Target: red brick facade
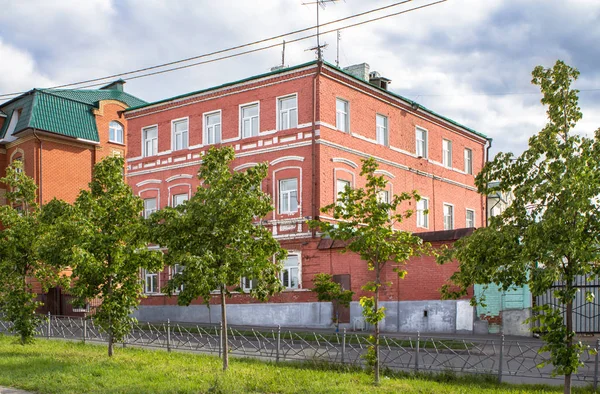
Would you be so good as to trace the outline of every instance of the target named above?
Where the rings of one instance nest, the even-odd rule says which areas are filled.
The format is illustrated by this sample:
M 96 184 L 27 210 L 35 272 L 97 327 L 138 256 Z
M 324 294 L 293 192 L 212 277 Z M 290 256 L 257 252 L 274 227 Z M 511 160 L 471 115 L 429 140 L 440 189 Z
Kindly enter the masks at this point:
M 234 170 L 241 170 L 260 162 L 269 162 L 269 174 L 263 185 L 264 190 L 273 195 L 274 211 L 265 218 L 284 247 L 300 257 L 300 285 L 273 298 L 271 302 L 300 302 L 317 300 L 309 290 L 315 273 L 350 274 L 351 286 L 357 298 L 362 294 L 361 287 L 372 275 L 358 256 L 338 254 L 339 249 L 318 249 L 320 238 L 313 238 L 306 224 L 306 218 L 318 216 L 326 220 L 328 215 L 319 214 L 319 208 L 334 202 L 338 180 L 345 180 L 358 187 L 364 185 L 360 173 L 361 159 L 372 156 L 378 161 L 380 172 L 388 177 L 390 194 L 416 190 L 429 201 L 428 228 L 419 228 L 414 216 L 399 227 L 412 232 L 428 232 L 444 230 L 443 204 L 452 204 L 454 228 L 466 228 L 466 209 L 474 211 L 474 226 L 483 226 L 485 219 L 485 199 L 476 192 L 473 175 L 465 173 L 464 148 L 472 151 L 472 174 L 479 172 L 485 161 L 486 138 L 421 108 L 413 109 L 410 103 L 327 65 L 310 64 L 305 66 L 167 100 L 124 112 L 128 125 L 127 177 L 134 193 L 148 200 L 155 199 L 158 209 L 173 204 L 173 196 L 192 193 L 199 184 L 196 174 L 203 154 L 211 145 L 206 143 L 206 114 L 221 111 L 222 144 L 235 147 Z M 382 296 L 382 300 L 440 300 L 439 289 L 457 267 L 452 265 L 438 266 L 431 257 L 410 260 L 406 280 L 397 280 L 390 268 L 383 279 L 392 282 Z M 297 127 L 278 130 L 278 99 L 292 95 L 297 97 Z M 248 103 L 259 103 L 259 132 L 257 136 L 241 138 L 241 108 Z M 297 179 L 298 210 L 280 214 L 280 180 Z M 187 119 L 188 148 L 173 150 L 174 120 Z M 339 97 L 349 103 L 349 132 L 340 132 L 336 126 L 336 101 Z M 416 157 L 416 127 L 427 130 L 428 158 Z M 387 116 L 388 146 L 376 142 L 376 114 Z M 145 131 L 157 127 L 157 150 L 146 156 L 143 149 Z M 452 140 L 452 166 L 442 166 L 442 139 Z M 143 305 L 175 304 L 175 298 L 153 296 L 142 301 Z M 246 295 L 236 295 L 231 303 L 252 302 Z M 159 275 L 159 287 L 170 278 L 169 269 Z M 407 203 L 404 208 L 417 208 Z

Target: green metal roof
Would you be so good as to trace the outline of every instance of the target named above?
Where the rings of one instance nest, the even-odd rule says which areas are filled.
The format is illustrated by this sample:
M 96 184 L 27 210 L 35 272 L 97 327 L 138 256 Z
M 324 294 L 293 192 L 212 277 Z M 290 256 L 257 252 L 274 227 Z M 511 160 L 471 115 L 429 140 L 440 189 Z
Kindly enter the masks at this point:
M 118 89 L 77 90 L 63 89 L 34 89 L 2 105 L 1 109 L 11 114 L 19 108 L 21 113 L 13 135 L 29 128 L 34 128 L 70 137 L 99 142 L 99 137 L 93 110 L 99 107 L 99 102 L 103 100 L 117 100 L 128 106 L 141 105 L 146 102 Z M 4 138 L 11 119 L 7 119 L 0 131 L 0 139 Z
M 200 90 L 195 91 L 149 103 L 129 107 L 126 112 L 140 109 L 146 107 L 184 98 L 191 96 L 208 92 L 242 83 L 291 71 L 308 66 L 315 65 L 319 62 L 317 60 L 286 68 L 279 69 L 274 71 L 253 76 L 243 79 Z M 341 68 L 327 62 L 323 62 L 323 64 L 340 72 L 349 77 L 361 82 L 366 83 L 371 87 L 393 96 L 407 103 L 412 106 L 417 106 L 417 108 L 436 117 L 440 118 L 454 125 L 485 139 L 492 140 L 487 136 L 461 124 L 451 119 L 437 113 L 430 109 L 423 106 L 415 101 L 409 99 L 393 92 L 389 90 L 383 89 L 371 84 L 349 73 Z

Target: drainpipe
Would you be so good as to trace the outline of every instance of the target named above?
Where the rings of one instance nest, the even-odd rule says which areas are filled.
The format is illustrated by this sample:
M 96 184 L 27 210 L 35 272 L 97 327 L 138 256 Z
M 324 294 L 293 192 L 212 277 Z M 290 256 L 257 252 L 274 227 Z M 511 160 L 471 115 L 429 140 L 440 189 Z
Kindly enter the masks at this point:
M 489 152 L 492 146 L 493 139 L 488 137 L 487 142 L 487 146 L 485 152 L 485 161 L 486 163 L 490 161 Z M 485 210 L 485 227 L 487 227 L 489 222 L 489 212 L 487 204 L 487 198 L 488 196 L 486 194 L 485 198 L 484 205 L 483 203 Z M 482 198 L 483 200 L 483 195 Z
M 316 164 L 316 132 L 317 110 L 317 81 L 322 69 L 322 62 L 320 59 L 317 64 L 317 72 L 313 79 L 313 101 L 312 128 L 311 154 L 312 178 L 312 219 L 316 221 L 318 217 L 317 206 L 317 187 Z M 312 228 L 312 238 L 315 238 L 316 234 L 316 229 Z
M 40 145 L 39 160 L 39 197 L 40 207 L 43 203 L 43 159 L 43 142 L 38 136 L 36 132 L 36 129 L 34 127 L 33 132 L 33 133 L 35 137 L 38 141 Z

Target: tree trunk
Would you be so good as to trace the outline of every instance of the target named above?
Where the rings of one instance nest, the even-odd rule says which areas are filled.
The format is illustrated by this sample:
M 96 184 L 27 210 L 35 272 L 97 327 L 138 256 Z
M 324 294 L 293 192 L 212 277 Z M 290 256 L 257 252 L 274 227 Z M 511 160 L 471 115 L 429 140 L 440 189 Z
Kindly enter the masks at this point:
M 114 335 L 113 334 L 112 319 L 110 314 L 109 313 L 108 322 L 108 356 L 110 357 L 114 356 L 113 355 Z M 112 292 L 112 276 L 109 276 L 107 286 L 107 292 L 109 299 Z M 109 261 L 110 263 L 110 258 Z
M 114 338 L 113 337 L 112 329 L 109 329 L 108 348 L 108 356 L 111 357 L 113 356 Z
M 566 309 L 567 319 L 566 323 L 567 335 L 569 335 L 569 340 L 568 338 L 567 345 L 568 353 L 570 353 L 573 345 L 572 337 L 570 336 L 573 329 L 573 302 L 570 298 L 566 305 Z M 566 373 L 564 379 L 564 394 L 571 394 L 571 381 L 572 373 Z
M 225 287 L 223 284 L 221 287 L 221 303 L 222 325 L 222 334 L 221 336 L 222 340 L 223 362 L 223 371 L 226 371 L 228 368 L 228 342 L 226 308 Z
M 374 335 L 375 339 L 375 343 L 374 347 L 375 351 L 374 381 L 375 384 L 378 385 L 380 381 L 380 368 L 379 345 L 379 335 L 380 333 L 379 320 L 376 320 L 375 325 L 375 333 Z M 379 292 L 380 274 L 378 270 L 377 272 L 376 285 L 374 301 L 374 308 L 376 313 L 378 309 L 379 297 Z

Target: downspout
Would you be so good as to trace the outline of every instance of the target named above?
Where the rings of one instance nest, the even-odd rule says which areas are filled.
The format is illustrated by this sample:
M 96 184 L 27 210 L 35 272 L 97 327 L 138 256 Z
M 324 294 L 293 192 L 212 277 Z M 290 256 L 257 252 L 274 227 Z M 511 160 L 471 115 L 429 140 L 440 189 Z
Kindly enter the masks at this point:
M 33 132 L 33 133 L 35 137 L 38 141 L 40 146 L 39 159 L 39 199 L 40 207 L 43 203 L 43 142 L 38 136 L 36 132 L 36 129 L 34 127 Z
M 317 84 L 318 78 L 321 73 L 323 63 L 320 59 L 317 64 L 317 71 L 313 79 L 313 101 L 312 128 L 311 150 L 312 194 L 311 201 L 312 199 L 312 220 L 318 220 L 317 203 L 317 187 L 316 164 L 316 132 L 317 110 Z M 316 238 L 316 228 L 312 228 L 312 238 Z
M 485 221 L 484 226 L 487 227 L 489 222 L 489 211 L 487 205 L 487 195 L 484 197 L 483 195 L 481 196 L 483 205 L 485 210 Z M 484 162 L 486 163 L 490 161 L 489 154 L 490 150 L 492 146 L 493 138 L 489 138 L 487 139 Z

